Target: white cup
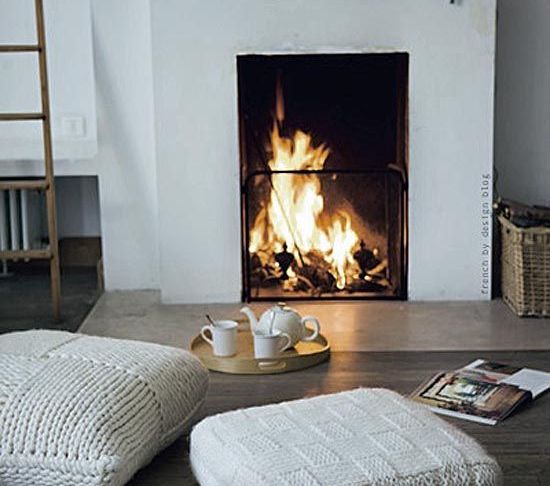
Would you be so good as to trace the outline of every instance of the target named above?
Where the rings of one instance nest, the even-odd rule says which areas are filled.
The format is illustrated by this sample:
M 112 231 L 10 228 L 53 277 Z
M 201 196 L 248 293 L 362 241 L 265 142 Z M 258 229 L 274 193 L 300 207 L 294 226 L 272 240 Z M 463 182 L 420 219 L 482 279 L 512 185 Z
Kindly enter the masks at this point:
M 231 320 L 218 320 L 220 321 L 215 321 L 213 325 L 204 325 L 200 332 L 203 339 L 213 347 L 213 354 L 222 357 L 227 357 L 235 355 L 237 352 L 237 333 L 238 323 Z M 210 331 L 212 338 L 210 338 L 206 335 L 206 331 Z
M 284 351 L 291 347 L 292 339 L 288 334 L 277 330 L 270 332 L 266 332 L 258 331 L 253 334 L 254 338 L 254 350 L 255 358 L 258 359 L 274 358 L 280 355 Z

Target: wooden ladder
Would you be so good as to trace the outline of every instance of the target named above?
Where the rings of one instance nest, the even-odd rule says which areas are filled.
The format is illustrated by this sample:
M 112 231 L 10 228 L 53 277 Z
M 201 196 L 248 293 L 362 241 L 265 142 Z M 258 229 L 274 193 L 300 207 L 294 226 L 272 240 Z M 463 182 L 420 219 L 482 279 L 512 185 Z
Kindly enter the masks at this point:
M 0 190 L 12 190 L 19 189 L 44 191 L 46 199 L 49 245 L 47 249 L 0 250 L 0 260 L 13 260 L 48 259 L 50 263 L 51 294 L 54 318 L 59 321 L 61 309 L 60 268 L 56 217 L 55 190 L 50 111 L 46 55 L 46 45 L 43 0 L 35 0 L 35 15 L 36 21 L 37 43 L 32 45 L 0 45 L 0 53 L 23 53 L 34 52 L 38 54 L 41 97 L 41 111 L 36 113 L 0 113 L 0 121 L 41 121 L 44 150 L 45 176 L 38 179 L 0 180 Z

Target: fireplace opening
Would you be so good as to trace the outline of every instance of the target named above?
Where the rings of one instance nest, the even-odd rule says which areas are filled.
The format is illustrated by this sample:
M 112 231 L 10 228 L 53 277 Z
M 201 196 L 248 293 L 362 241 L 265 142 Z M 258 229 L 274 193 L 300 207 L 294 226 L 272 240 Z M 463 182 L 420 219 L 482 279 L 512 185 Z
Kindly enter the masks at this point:
M 383 54 L 245 55 L 237 57 L 241 175 L 243 300 L 342 299 L 407 299 L 407 129 L 408 53 Z

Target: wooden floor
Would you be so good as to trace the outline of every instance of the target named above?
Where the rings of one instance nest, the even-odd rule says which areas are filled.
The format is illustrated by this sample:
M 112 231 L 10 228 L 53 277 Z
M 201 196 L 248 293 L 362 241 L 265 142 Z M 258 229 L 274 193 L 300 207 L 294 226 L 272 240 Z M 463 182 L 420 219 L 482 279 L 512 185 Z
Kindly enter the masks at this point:
M 407 395 L 422 381 L 438 371 L 452 369 L 468 363 L 478 357 L 541 369 L 550 371 L 550 351 L 494 352 L 341 352 L 333 353 L 330 362 L 304 371 L 272 376 L 236 376 L 211 373 L 211 386 L 204 414 L 209 415 L 238 408 L 289 400 L 352 389 L 356 387 L 386 387 Z M 505 473 L 505 485 L 550 485 L 550 394 L 547 394 L 497 426 L 492 427 L 451 419 L 447 419 L 481 442 L 500 464 Z M 188 465 L 186 439 L 181 439 L 162 453 L 130 482 L 130 486 L 183 486 L 196 484 Z

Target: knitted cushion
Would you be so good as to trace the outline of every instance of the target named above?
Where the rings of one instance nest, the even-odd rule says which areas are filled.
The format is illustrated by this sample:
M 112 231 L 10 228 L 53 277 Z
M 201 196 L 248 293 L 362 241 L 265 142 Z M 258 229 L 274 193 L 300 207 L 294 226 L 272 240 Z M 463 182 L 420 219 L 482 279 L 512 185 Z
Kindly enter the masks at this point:
M 473 440 L 420 405 L 412 402 L 391 391 L 380 389 L 357 389 L 352 391 L 283 403 L 240 410 L 209 417 L 198 424 L 191 433 L 191 462 L 195 476 L 202 486 L 290 485 L 294 486 L 377 485 L 499 485 L 501 476 L 498 464 Z
M 30 331 L 0 335 L 0 484 L 14 486 L 121 485 L 128 481 L 134 473 L 185 430 L 205 398 L 208 384 L 208 373 L 195 357 L 184 351 L 159 345 L 49 331 Z

